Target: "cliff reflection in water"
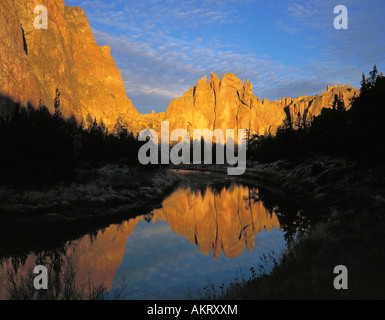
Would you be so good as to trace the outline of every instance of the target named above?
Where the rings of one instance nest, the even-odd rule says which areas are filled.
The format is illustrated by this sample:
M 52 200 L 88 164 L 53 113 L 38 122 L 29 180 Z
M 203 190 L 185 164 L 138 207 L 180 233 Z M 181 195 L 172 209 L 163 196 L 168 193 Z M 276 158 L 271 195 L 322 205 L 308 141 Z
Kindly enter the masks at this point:
M 23 279 L 27 279 L 28 275 L 32 272 L 35 266 L 39 265 L 43 265 L 55 272 L 59 272 L 59 281 L 64 281 L 64 275 L 73 267 L 76 275 L 75 283 L 77 290 L 84 290 L 85 295 L 89 294 L 90 284 L 96 288 L 101 286 L 108 290 L 112 289 L 112 282 L 123 258 L 127 239 L 132 233 L 133 229 L 141 218 L 136 218 L 119 225 L 113 225 L 104 230 L 99 231 L 97 234 L 87 235 L 76 241 L 67 242 L 63 248 L 58 248 L 53 252 L 41 252 L 38 254 L 32 253 L 25 257 L 12 257 L 4 259 L 0 262 L 0 300 L 9 299 L 7 289 L 9 274 L 15 275 L 16 284 L 20 286 Z
M 222 252 L 226 258 L 237 258 L 247 247 L 249 251 L 255 247 L 255 238 L 257 234 L 274 228 L 279 229 L 280 224 L 275 213 L 269 212 L 255 196 L 258 190 L 238 185 L 231 185 L 230 187 L 217 190 L 208 187 L 205 191 L 194 191 L 189 188 L 180 188 L 168 197 L 163 203 L 161 209 L 155 210 L 149 214 L 135 218 L 118 225 L 112 225 L 104 230 L 92 235 L 87 235 L 76 241 L 67 242 L 63 248 L 59 248 L 55 253 L 44 252 L 29 255 L 23 259 L 14 257 L 2 260 L 0 266 L 0 280 L 6 280 L 9 270 L 13 271 L 18 278 L 25 276 L 38 264 L 49 265 L 53 264 L 60 265 L 59 269 L 63 272 L 68 268 L 69 261 L 74 265 L 76 272 L 76 284 L 86 290 L 90 281 L 95 287 L 102 286 L 109 290 L 125 255 L 128 238 L 132 235 L 137 225 L 145 220 L 152 223 L 146 224 L 153 229 L 157 227 L 157 221 L 167 222 L 172 234 L 181 235 L 193 245 L 197 245 L 202 253 L 208 256 L 212 252 L 214 259 L 218 259 Z M 0 285 L 0 299 L 6 298 L 7 294 L 5 286 Z M 135 250 L 128 258 L 135 265 Z M 165 256 L 178 255 L 178 252 L 171 252 Z M 170 235 L 164 235 L 164 241 L 168 241 Z M 148 247 L 140 250 L 150 250 Z M 256 261 L 250 261 L 251 265 Z
M 183 235 L 189 242 L 198 245 L 200 251 L 207 256 L 211 250 L 214 258 L 218 258 L 222 252 L 228 258 L 235 258 L 247 247 L 250 251 L 255 245 L 255 236 L 264 230 L 268 231 L 273 228 L 281 228 L 276 213 L 271 213 L 264 207 L 262 202 L 255 200 L 254 196 L 256 189 L 252 190 L 248 187 L 233 185 L 228 189 L 224 188 L 218 192 L 208 187 L 204 192 L 187 189 L 179 189 L 163 202 L 163 208 L 153 212 L 154 222 L 158 219 L 167 221 L 171 229 L 177 234 Z

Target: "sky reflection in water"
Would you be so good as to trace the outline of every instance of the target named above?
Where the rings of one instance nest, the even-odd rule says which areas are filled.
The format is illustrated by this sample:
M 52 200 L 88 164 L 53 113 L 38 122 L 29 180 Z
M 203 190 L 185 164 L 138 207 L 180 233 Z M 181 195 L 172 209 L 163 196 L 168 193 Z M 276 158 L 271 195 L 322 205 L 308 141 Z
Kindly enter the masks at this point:
M 250 274 L 250 268 L 257 265 L 260 261 L 259 257 L 272 251 L 278 254 L 285 246 L 283 232 L 280 228 L 276 215 L 268 212 L 261 202 L 250 199 L 251 190 L 245 186 L 232 185 L 229 189 L 225 188 L 218 192 L 208 188 L 204 193 L 182 188 L 176 191 L 167 199 L 163 203 L 163 208 L 153 212 L 152 221 L 139 220 L 132 234 L 128 239 L 122 263 L 114 280 L 119 281 L 123 276 L 130 281 L 128 291 L 135 291 L 128 297 L 132 299 L 186 299 L 186 288 L 193 294 L 210 282 L 219 285 L 223 283 L 227 283 L 241 270 L 247 278 Z
M 186 289 L 193 295 L 210 282 L 218 286 L 231 280 L 241 270 L 247 278 L 250 274 L 250 267 L 256 267 L 260 261 L 259 257 L 272 251 L 278 255 L 285 246 L 284 234 L 275 213 L 270 213 L 258 199 L 258 190 L 234 184 L 226 188 L 216 189 L 208 188 L 203 191 L 193 191 L 189 188 L 180 187 L 163 201 L 161 209 L 154 210 L 151 214 L 134 218 L 117 225 L 113 225 L 92 235 L 87 235 L 75 241 L 68 242 L 54 253 L 44 252 L 37 255 L 32 253 L 20 260 L 16 257 L 2 260 L 0 266 L 0 279 L 6 279 L 9 270 L 17 273 L 18 284 L 37 265 L 53 266 L 59 264 L 63 273 L 73 265 L 76 269 L 76 285 L 87 288 L 90 280 L 95 287 L 102 285 L 109 290 L 118 287 L 123 277 L 129 281 L 127 292 L 134 291 L 127 299 L 187 299 Z M 7 289 L 0 285 L 0 299 L 7 299 Z

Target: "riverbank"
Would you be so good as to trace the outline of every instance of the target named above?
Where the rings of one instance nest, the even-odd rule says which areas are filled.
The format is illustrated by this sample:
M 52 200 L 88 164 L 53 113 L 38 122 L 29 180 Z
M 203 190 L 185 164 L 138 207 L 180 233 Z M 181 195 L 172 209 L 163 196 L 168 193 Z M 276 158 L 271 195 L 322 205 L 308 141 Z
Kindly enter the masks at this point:
M 369 168 L 352 161 L 324 156 L 322 157 L 308 157 L 296 162 L 281 161 L 269 164 L 250 163 L 244 178 L 256 178 L 260 183 L 264 181 L 276 184 L 289 196 L 300 202 L 306 213 L 309 224 L 306 230 L 299 233 L 296 239 L 281 255 L 271 274 L 257 276 L 234 282 L 224 290 L 218 298 L 235 299 L 385 299 L 385 253 L 385 165 Z M 348 269 L 349 290 L 336 290 L 333 285 L 334 278 L 338 275 L 332 274 L 336 265 L 345 265 Z
M 75 179 L 71 183 L 65 182 L 43 187 L 28 188 L 0 187 L 0 213 L 1 217 L 0 234 L 0 241 L 2 245 L 0 249 L 0 256 L 5 256 L 16 253 L 25 254 L 32 250 L 47 249 L 56 247 L 62 242 L 77 238 L 83 235 L 136 216 L 147 213 L 156 208 L 160 207 L 163 200 L 176 186 L 180 181 L 179 175 L 166 168 L 160 168 L 149 170 L 142 168 L 131 168 L 124 165 L 114 164 L 108 164 L 95 167 L 85 167 L 77 171 Z
M 275 266 L 271 274 L 258 276 L 255 271 L 250 279 L 236 279 L 228 287 L 217 290 L 221 295 L 211 296 L 205 293 L 204 298 L 237 299 L 347 299 L 384 298 L 385 278 L 383 274 L 385 259 L 383 252 L 385 245 L 385 166 L 367 168 L 355 162 L 326 156 L 318 157 L 309 157 L 296 162 L 281 161 L 269 164 L 249 162 L 245 175 L 236 178 L 227 176 L 225 167 L 219 166 L 204 167 L 184 166 L 188 171 L 185 176 L 181 166 L 174 171 L 169 168 L 160 168 L 149 171 L 130 168 L 123 165 L 108 165 L 79 171 L 75 182 L 31 190 L 20 190 L 4 187 L 0 189 L 2 221 L 0 234 L 2 246 L 0 254 L 5 255 L 16 252 L 22 254 L 45 246 L 58 247 L 61 242 L 76 239 L 85 234 L 149 211 L 161 205 L 166 195 L 178 185 L 185 184 L 194 190 L 209 185 L 214 189 L 232 183 L 234 179 L 243 183 L 261 186 L 258 198 L 268 210 L 276 212 L 282 229 L 286 234 L 297 233 L 297 237 L 278 258 L 275 254 L 266 258 Z M 333 270 L 336 265 L 345 265 L 349 272 L 349 291 L 336 291 L 333 286 L 334 277 Z M 257 261 L 250 261 L 250 267 L 261 272 Z

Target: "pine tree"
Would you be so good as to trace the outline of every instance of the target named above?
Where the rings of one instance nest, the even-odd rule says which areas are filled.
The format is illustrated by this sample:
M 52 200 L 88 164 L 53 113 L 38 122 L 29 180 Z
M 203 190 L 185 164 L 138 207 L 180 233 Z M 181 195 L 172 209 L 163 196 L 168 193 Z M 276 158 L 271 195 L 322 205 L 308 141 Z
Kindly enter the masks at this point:
M 369 71 L 370 79 L 369 78 L 370 85 L 371 87 L 375 87 L 376 82 L 378 74 L 378 70 L 376 66 L 377 65 L 374 65 L 373 69 L 370 73 Z
M 54 117 L 57 118 L 57 119 L 62 117 L 62 113 L 60 109 L 60 92 L 58 88 L 56 88 L 55 98 L 54 103 Z
M 368 87 L 368 83 L 366 79 L 364 72 L 362 75 L 361 86 L 361 91 L 362 93 L 367 91 Z
M 91 127 L 93 123 L 93 119 L 91 115 L 90 114 L 89 112 L 86 117 L 86 128 L 87 128 Z

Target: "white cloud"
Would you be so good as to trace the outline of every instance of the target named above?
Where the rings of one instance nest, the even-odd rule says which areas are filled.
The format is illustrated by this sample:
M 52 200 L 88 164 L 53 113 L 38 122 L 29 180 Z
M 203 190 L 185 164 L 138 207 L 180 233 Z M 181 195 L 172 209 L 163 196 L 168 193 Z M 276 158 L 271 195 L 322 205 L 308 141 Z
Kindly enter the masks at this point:
M 338 1 L 332 0 L 297 0 L 293 2 L 280 1 L 272 3 L 266 0 L 226 0 L 208 0 L 204 1 L 192 0 L 130 0 L 92 1 L 66 0 L 66 4 L 81 6 L 86 12 L 99 45 L 108 45 L 112 48 L 111 52 L 122 74 L 128 96 L 139 111 L 145 112 L 165 110 L 169 102 L 175 97 L 181 95 L 205 75 L 209 77 L 211 72 L 217 73 L 219 77 L 226 72 L 234 73 L 243 81 L 247 78 L 252 82 L 255 94 L 261 98 L 276 99 L 286 96 L 295 97 L 299 95 L 321 93 L 327 84 L 346 83 L 357 85 L 363 71 L 371 69 L 374 63 L 380 64 L 385 58 L 383 39 L 384 23 L 380 13 L 372 10 L 382 0 L 367 0 L 373 5 L 367 5 L 357 0 L 346 0 L 349 10 L 349 30 L 344 33 L 336 31 L 333 27 L 333 10 Z M 275 53 L 269 46 L 276 41 L 273 37 L 268 43 L 258 43 L 259 35 L 267 33 L 277 34 L 273 31 L 280 31 L 277 39 L 288 38 L 296 42 L 297 48 L 292 54 L 301 56 L 301 49 L 313 52 L 296 64 L 284 62 L 274 58 Z M 274 11 L 279 13 L 264 30 L 255 30 L 256 35 L 251 38 L 244 38 L 243 32 L 248 32 L 254 18 L 252 7 L 256 13 L 261 9 Z M 231 35 L 231 38 L 226 38 L 226 31 L 239 30 L 240 36 Z M 254 49 L 258 45 L 260 53 Z

